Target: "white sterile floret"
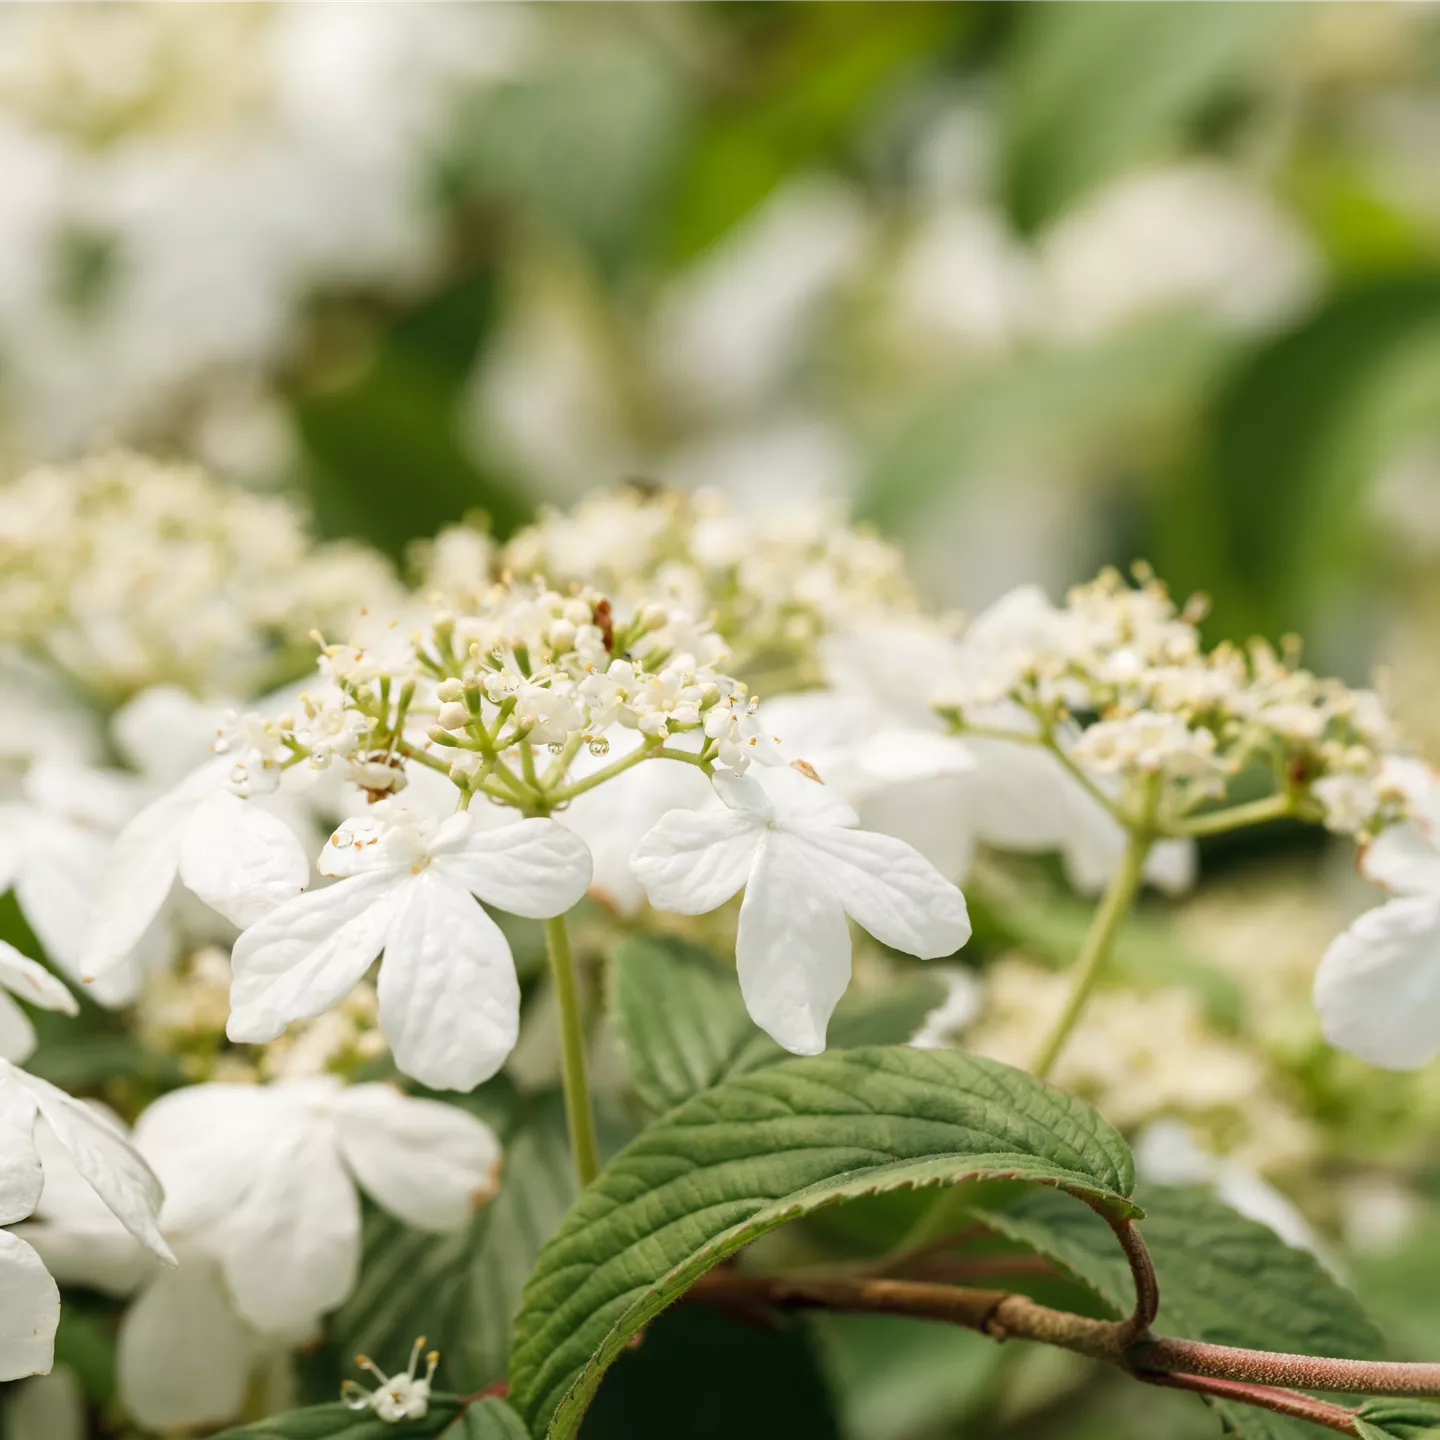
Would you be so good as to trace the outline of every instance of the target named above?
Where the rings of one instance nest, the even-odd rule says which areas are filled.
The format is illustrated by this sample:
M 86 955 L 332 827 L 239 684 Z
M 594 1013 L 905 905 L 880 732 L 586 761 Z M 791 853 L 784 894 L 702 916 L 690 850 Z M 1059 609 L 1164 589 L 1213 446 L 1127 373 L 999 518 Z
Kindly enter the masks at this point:
M 380 1421 L 391 1423 L 423 1418 L 427 1415 L 433 1379 L 439 1363 L 439 1352 L 431 1350 L 426 1356 L 426 1372 L 418 1375 L 419 1362 L 426 1342 L 423 1335 L 415 1340 L 407 1370 L 389 1377 L 366 1355 L 355 1356 L 356 1365 L 374 1376 L 379 1383 L 375 1390 L 369 1391 L 352 1379 L 342 1382 L 342 1401 L 352 1410 L 372 1410 Z
M 1314 998 L 1329 1043 L 1376 1065 L 1392 1069 L 1417 1069 L 1440 1053 L 1440 781 L 1418 761 L 1390 758 L 1383 770 L 1388 784 L 1408 796 L 1408 818 L 1382 831 L 1360 854 L 1361 873 L 1394 896 L 1385 903 L 1360 915 L 1327 949 L 1315 977 Z
M 519 991 L 508 941 L 477 900 L 528 918 L 553 918 L 578 902 L 592 878 L 591 856 L 583 840 L 552 819 L 527 819 L 487 832 L 465 811 L 441 820 L 415 816 L 384 801 L 366 816 L 343 824 L 325 846 L 318 868 L 340 882 L 291 899 L 244 933 L 235 945 L 230 1039 L 245 1042 L 271 1040 L 293 1020 L 314 1017 L 340 1001 L 384 950 L 378 983 L 380 1025 L 402 1071 L 434 1087 L 468 1090 L 495 1073 L 516 1042 L 519 1016 Z
M 782 1045 L 797 1053 L 820 1053 L 831 1012 L 849 983 L 851 948 L 847 914 L 883 943 L 926 959 L 951 954 L 969 939 L 970 926 L 963 896 L 912 847 L 891 837 L 859 831 L 856 813 L 835 792 L 792 767 L 768 767 L 743 776 L 717 771 L 712 784 L 727 808 L 717 812 L 675 811 L 664 817 L 638 845 L 631 865 L 655 907 L 683 914 L 702 914 L 726 902 L 744 885 L 736 946 L 738 975 L 750 1016 Z
M 159 1259 L 173 1265 L 174 1258 L 157 1225 L 162 1190 L 155 1176 L 112 1121 L 44 1081 L 0 1059 L 0 1227 L 16 1224 L 35 1212 L 45 1185 L 45 1171 L 37 1141 L 37 1126 L 43 1126 L 67 1154 L 87 1184 L 127 1230 Z M 36 1251 L 27 1242 L 0 1228 L 0 1292 L 6 1297 L 0 1311 L 0 1380 L 49 1372 L 59 1311 L 59 1292 Z
M 49 1175 L 43 1205 L 23 1232 L 63 1281 L 136 1296 L 121 1322 L 117 1359 L 119 1392 L 128 1412 L 150 1429 L 221 1424 L 239 1414 L 257 1362 L 315 1336 L 322 1316 L 349 1298 L 358 1274 L 361 1245 L 360 1189 L 411 1227 L 438 1234 L 458 1231 L 496 1190 L 501 1162 L 498 1141 L 486 1124 L 457 1107 L 405 1095 L 387 1084 L 346 1086 L 331 1077 L 270 1085 L 204 1084 L 171 1092 L 147 1108 L 135 1128 L 134 1143 L 165 1187 L 160 1227 L 180 1258 L 179 1270 L 162 1274 L 143 1264 L 121 1229 L 77 1202 L 68 1183 L 52 1205 Z

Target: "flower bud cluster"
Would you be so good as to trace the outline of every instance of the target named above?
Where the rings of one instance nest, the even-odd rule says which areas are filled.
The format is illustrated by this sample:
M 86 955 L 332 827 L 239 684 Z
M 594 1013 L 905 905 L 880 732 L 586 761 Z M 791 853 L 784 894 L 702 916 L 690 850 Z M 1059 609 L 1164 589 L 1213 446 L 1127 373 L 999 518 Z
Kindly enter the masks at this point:
M 1147 569 L 1138 566 L 1133 585 L 1113 569 L 1071 591 L 1063 608 L 1052 607 L 1036 591 L 981 618 L 977 633 L 962 636 L 951 694 L 941 707 L 966 725 L 998 703 L 1018 704 L 1088 772 L 1133 786 L 1164 781 L 1159 813 L 1173 819 L 1206 802 L 1225 799 L 1232 781 L 1243 773 L 1266 772 L 1273 792 L 1291 797 L 1296 811 L 1353 834 L 1384 822 L 1388 811 L 1380 778 L 1382 757 L 1397 743 L 1379 697 L 1301 668 L 1294 646 L 1281 653 L 1262 641 L 1204 649 L 1198 627 L 1205 608 L 1198 599 L 1180 608 Z
M 303 670 L 305 638 L 313 628 L 349 629 L 364 608 L 398 601 L 399 589 L 384 560 L 366 548 L 348 543 L 317 544 L 308 533 L 302 510 L 280 497 L 251 494 L 216 482 L 199 469 L 117 451 L 66 466 L 33 470 L 5 489 L 0 507 L 0 642 L 46 654 L 91 693 L 112 703 L 151 685 L 170 682 L 200 694 L 251 695 Z
M 874 535 L 846 524 L 843 513 L 829 506 L 805 502 L 744 511 L 716 492 L 658 492 L 632 487 L 591 494 L 567 511 L 548 510 L 498 552 L 497 564 L 517 574 L 540 574 L 557 587 L 579 584 L 600 586 L 618 608 L 637 611 L 657 601 L 692 615 L 707 615 L 735 658 L 732 663 L 741 674 L 763 662 L 793 665 L 804 683 L 816 683 L 815 641 L 860 613 L 892 607 L 911 609 L 917 604 L 898 549 Z M 478 558 L 487 553 L 483 537 L 443 531 L 430 552 L 425 582 L 458 604 L 474 598 L 474 590 L 457 580 L 457 561 L 467 554 Z M 693 652 L 693 646 L 677 638 L 673 649 Z

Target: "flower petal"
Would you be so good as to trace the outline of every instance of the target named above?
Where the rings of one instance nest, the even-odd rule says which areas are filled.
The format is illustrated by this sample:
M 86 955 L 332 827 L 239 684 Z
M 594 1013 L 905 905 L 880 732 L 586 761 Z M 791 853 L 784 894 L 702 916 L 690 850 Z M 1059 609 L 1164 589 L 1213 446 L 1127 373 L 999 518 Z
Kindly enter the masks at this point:
M 12 1068 L 11 1073 L 33 1096 L 42 1118 L 69 1155 L 79 1173 L 127 1230 L 161 1260 L 173 1264 L 174 1258 L 158 1227 L 157 1220 L 162 1194 L 160 1184 L 151 1169 L 112 1120 L 40 1078 Z
M 33 1248 L 17 1237 L 0 1230 L 0 1292 L 5 1298 L 0 1307 L 0 1382 L 18 1379 L 29 1375 L 49 1373 L 53 1362 L 54 1339 L 59 1320 L 60 1298 L 57 1286 Z
M 178 1270 L 160 1275 L 127 1311 L 120 1324 L 117 1354 L 118 1385 L 127 1410 L 145 1427 L 168 1432 L 172 1428 L 220 1424 L 237 1417 L 243 1405 L 252 1361 L 253 1343 L 221 1283 L 218 1267 L 205 1256 L 188 1256 Z
M 238 938 L 232 954 L 233 975 L 228 1036 L 236 1042 L 258 1042 L 276 1038 L 292 1020 L 314 1017 L 340 1001 L 356 984 L 385 945 L 385 937 L 402 891 L 412 881 L 408 873 L 389 871 L 353 877 L 292 898 Z
M 1382 831 L 1361 853 L 1359 868 L 1367 879 L 1398 895 L 1415 895 L 1440 893 L 1440 848 L 1423 827 L 1412 821 L 1405 821 Z
M 851 967 L 851 943 L 844 912 L 815 864 L 824 862 L 782 832 L 770 832 L 755 859 L 740 912 L 736 946 L 737 970 L 749 1015 L 780 1044 L 798 1055 L 823 1052 L 829 1017 L 848 985 Z
M 96 978 L 119 966 L 136 946 L 168 898 L 179 867 L 182 838 L 197 800 L 183 787 L 160 797 L 131 820 L 116 838 L 95 892 L 89 927 L 82 950 L 81 969 L 86 978 Z
M 416 1228 L 438 1232 L 454 1231 L 466 1224 L 477 1205 L 493 1195 L 500 1173 L 501 1147 L 491 1127 L 458 1106 L 407 1096 L 388 1084 L 366 1084 L 349 1087 L 335 1103 L 335 1118 L 341 1155 L 362 1187 L 384 1208 Z
M 830 826 L 814 826 L 792 832 L 791 843 L 811 851 L 814 875 L 828 885 L 837 903 L 868 932 L 884 944 L 927 960 L 952 954 L 968 941 L 971 929 L 964 897 L 958 888 L 940 874 L 915 848 L 891 836 Z
M 48 1374 L 27 1380 L 7 1396 L 4 1411 L 6 1440 L 87 1440 L 89 1430 L 86 1398 L 75 1371 L 63 1363 Z
M 36 1107 L 29 1092 L 0 1080 L 0 1225 L 9 1225 L 21 1221 L 33 1213 L 40 1201 L 44 1183 L 43 1167 L 34 1136 Z
M 0 985 L 29 1003 L 43 1009 L 62 1012 L 71 1015 L 78 1014 L 78 1003 L 69 989 L 43 966 L 23 954 L 7 942 L 0 940 Z
M 0 989 L 0 1058 L 21 1065 L 34 1053 L 38 1040 L 33 1024 L 22 1008 L 4 991 Z
M 675 810 L 664 816 L 642 839 L 631 856 L 631 868 L 654 907 L 680 914 L 700 914 L 715 909 L 731 898 L 746 881 L 759 839 L 767 833 L 764 819 L 750 810 L 732 809 L 723 811 Z
M 1399 1070 L 1418 1068 L 1440 1053 L 1440 901 L 1432 897 L 1398 898 L 1362 914 L 1328 947 L 1316 974 L 1313 994 L 1326 1039 L 1336 1047 L 1380 1067 Z
M 256 924 L 283 903 L 304 891 L 311 875 L 309 860 L 292 830 L 280 818 L 264 808 L 222 790 L 206 798 L 194 810 L 180 846 L 179 873 L 182 882 L 210 907 L 241 928 Z
M 471 829 L 449 849 L 440 837 L 432 849 L 434 867 L 457 882 L 481 900 L 511 914 L 537 919 L 559 915 L 577 904 L 589 887 L 592 874 L 591 852 L 579 836 L 554 820 L 533 818 L 487 831 Z
M 73 973 L 79 969 L 92 913 L 96 878 L 104 873 L 111 857 L 112 841 L 65 821 L 47 820 L 32 831 L 31 847 L 15 883 L 16 899 L 49 960 Z
M 342 1165 L 332 1131 L 321 1123 L 295 1127 L 266 1157 L 266 1165 L 224 1226 L 221 1260 L 229 1291 L 241 1316 L 260 1331 L 292 1333 L 313 1328 L 324 1314 L 344 1301 L 354 1288 L 360 1255 L 360 1209 L 355 1187 Z
M 404 901 L 390 929 L 378 982 L 380 1025 L 401 1071 L 434 1088 L 467 1091 L 497 1072 L 518 1037 L 520 995 L 510 948 L 502 932 L 466 889 L 431 866 L 407 888 Z

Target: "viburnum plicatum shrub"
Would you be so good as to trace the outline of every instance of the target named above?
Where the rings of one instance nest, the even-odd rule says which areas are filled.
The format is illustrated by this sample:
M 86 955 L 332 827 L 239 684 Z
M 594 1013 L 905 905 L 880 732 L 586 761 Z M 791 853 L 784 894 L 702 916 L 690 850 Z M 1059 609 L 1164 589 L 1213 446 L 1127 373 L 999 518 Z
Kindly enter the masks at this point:
M 25 477 L 0 506 L 3 799 L 0 874 L 24 922 L 0 951 L 0 1378 L 50 1372 L 63 1287 L 113 1297 L 117 1418 L 153 1430 L 258 1420 L 297 1395 L 292 1358 L 321 1344 L 374 1346 L 329 1406 L 285 1411 L 252 1435 L 573 1436 L 609 1369 L 674 1301 L 760 1316 L 793 1307 L 914 1315 L 1073 1350 L 1148 1383 L 1197 1391 L 1238 1435 L 1269 1436 L 1279 1415 L 1352 1436 L 1410 1435 L 1433 1420 L 1412 1398 L 1356 1404 L 1316 1396 L 1440 1394 L 1440 1366 L 1385 1362 L 1370 1322 L 1324 1267 L 1274 1233 L 1311 1241 L 1295 1210 L 1237 1162 L 1210 1158 L 1172 1117 L 1140 1136 L 1151 1176 L 1209 1183 L 1196 1190 L 1137 1183 L 1129 1141 L 1084 1099 L 1046 1081 L 1124 1053 L 1124 1027 L 1168 1038 L 1207 1078 L 1235 1068 L 1221 1041 L 1191 1052 L 1187 1013 L 1162 1014 L 1114 956 L 1137 893 L 1191 884 L 1198 838 L 1287 819 L 1353 838 L 1363 872 L 1392 893 L 1316 956 L 1315 1000 L 1330 1043 L 1381 1066 L 1418 1066 L 1440 1050 L 1440 790 L 1395 736 L 1378 696 L 1309 673 L 1293 648 L 1202 644 L 1199 603 L 1177 606 L 1149 572 L 1105 573 L 1058 604 L 1023 587 L 964 624 L 923 612 L 893 548 L 812 504 L 743 513 L 716 496 L 617 491 L 547 515 L 507 543 L 458 527 L 419 550 L 412 585 L 363 548 L 317 544 L 287 501 L 229 491 L 196 471 L 116 453 Z M 1002 956 L 983 983 L 965 961 L 972 925 L 961 890 L 1005 852 L 1054 856 L 1071 888 L 1099 900 L 1069 973 L 1056 977 Z M 896 1207 L 867 1244 L 807 1219 L 821 1209 L 886 1192 Z M 1130 1131 L 1173 1112 L 1159 1066 L 1110 1117 Z M 558 1071 L 573 1179 L 557 1170 L 542 1096 Z M 1022 1069 L 980 1055 L 1039 1017 Z M 742 1251 L 782 1225 L 806 1244 Z M 1263 1099 L 1241 1066 L 1238 1108 Z M 865 982 L 847 999 L 858 943 Z

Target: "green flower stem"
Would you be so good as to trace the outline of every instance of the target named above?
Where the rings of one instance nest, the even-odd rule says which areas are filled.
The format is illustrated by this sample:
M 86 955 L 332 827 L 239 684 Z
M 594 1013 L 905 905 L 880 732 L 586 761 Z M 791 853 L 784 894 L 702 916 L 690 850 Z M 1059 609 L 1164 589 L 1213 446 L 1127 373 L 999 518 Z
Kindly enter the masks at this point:
M 1153 842 L 1152 830 L 1146 825 L 1131 829 L 1121 863 L 1112 877 L 1092 920 L 1074 970 L 1071 990 L 1061 1015 L 1034 1060 L 1030 1070 L 1038 1078 L 1045 1079 L 1055 1064 L 1084 1010 L 1097 979 L 1113 948 L 1115 940 L 1138 892 L 1145 863 Z
M 595 1178 L 600 1169 L 595 1127 L 586 1074 L 585 1038 L 574 968 L 564 914 L 543 921 L 553 983 L 559 1006 L 561 1026 L 563 1087 L 568 1128 L 573 1159 L 582 1189 Z
M 1165 833 L 1169 835 L 1197 837 L 1217 834 L 1291 816 L 1295 813 L 1294 799 L 1289 793 L 1279 792 L 1254 801 L 1214 811 L 1175 823 L 1165 828 Z

